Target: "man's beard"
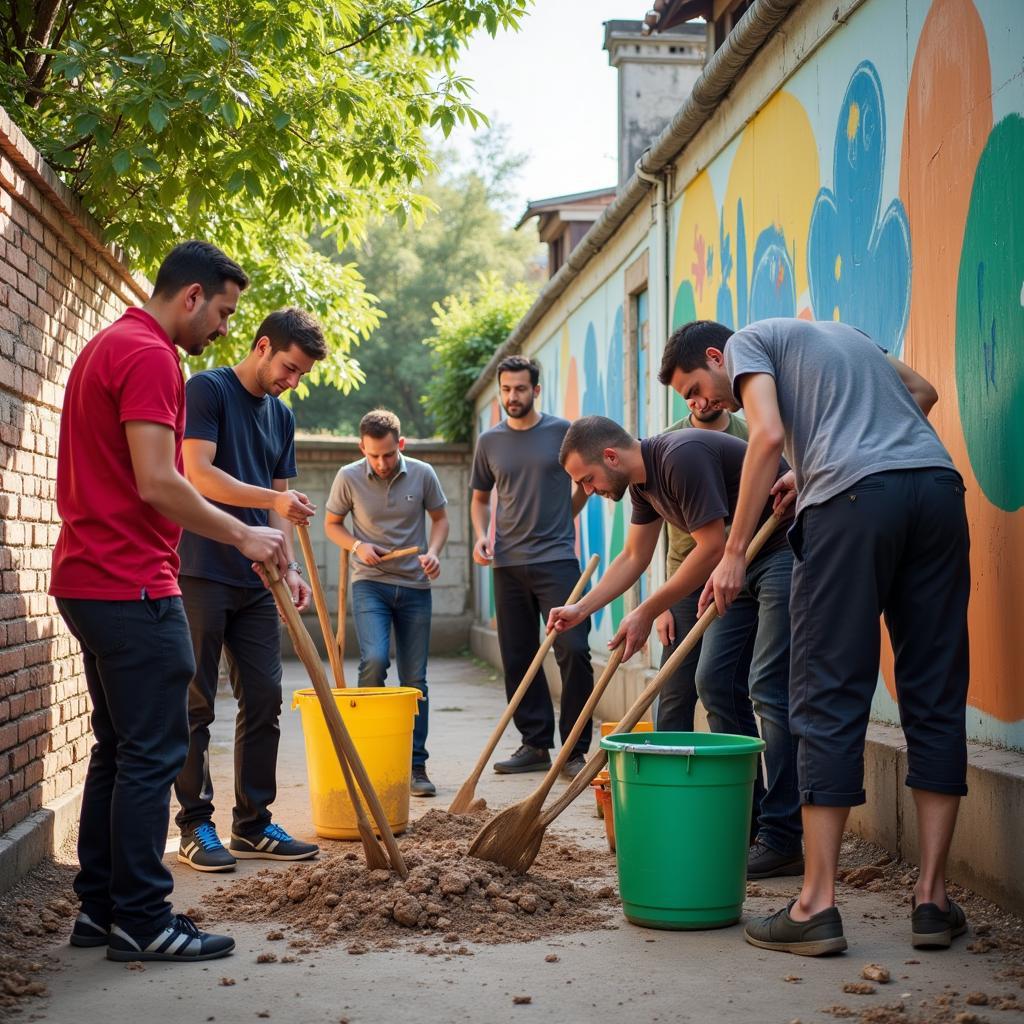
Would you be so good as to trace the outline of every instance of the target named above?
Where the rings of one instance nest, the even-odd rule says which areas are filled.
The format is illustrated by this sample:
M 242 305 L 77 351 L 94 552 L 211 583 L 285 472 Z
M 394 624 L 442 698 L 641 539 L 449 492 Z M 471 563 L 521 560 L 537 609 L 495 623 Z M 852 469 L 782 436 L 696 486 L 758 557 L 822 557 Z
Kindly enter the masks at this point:
M 692 418 L 701 423 L 707 424 L 715 422 L 718 418 L 722 416 L 725 410 L 721 409 L 706 412 L 702 414 L 695 412 L 691 413 Z
M 534 401 L 532 397 L 522 404 L 510 402 L 503 406 L 507 415 L 511 418 L 519 419 L 529 416 L 534 407 Z M 514 413 L 512 410 L 514 404 L 520 406 Z
M 621 501 L 629 487 L 629 481 L 626 473 L 606 468 L 605 472 L 608 479 L 609 486 L 609 490 L 602 493 L 603 497 L 616 502 Z

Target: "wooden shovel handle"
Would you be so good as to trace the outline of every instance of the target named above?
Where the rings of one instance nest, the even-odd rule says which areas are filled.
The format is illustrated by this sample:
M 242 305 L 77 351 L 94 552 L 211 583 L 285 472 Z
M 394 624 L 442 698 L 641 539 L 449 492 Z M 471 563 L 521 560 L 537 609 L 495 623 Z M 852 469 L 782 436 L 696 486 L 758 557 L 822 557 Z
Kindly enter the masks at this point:
M 475 780 L 479 778 L 488 760 L 532 682 L 544 659 L 558 637 L 557 631 L 551 630 L 547 634 L 518 687 L 510 699 L 478 760 L 470 777 Z M 600 559 L 595 553 L 590 558 L 586 567 L 565 603 L 571 605 L 579 599 L 595 570 Z
M 629 733 L 641 719 L 660 691 L 665 682 L 692 651 L 717 616 L 717 607 L 713 602 L 704 613 L 618 723 L 618 732 Z M 546 827 L 574 801 L 588 786 L 607 762 L 607 754 L 604 749 L 600 749 L 592 755 L 583 768 L 551 807 L 545 810 L 541 816 L 541 824 Z M 745 558 L 745 563 L 748 567 L 777 528 L 780 520 L 773 514 L 762 526 L 748 546 Z
M 416 545 L 407 547 L 395 549 L 380 557 L 380 561 L 387 561 L 420 553 L 420 548 Z
M 320 657 L 293 603 L 287 587 L 281 579 L 276 564 L 267 560 L 263 566 L 279 608 L 284 618 L 297 653 L 305 666 L 320 704 L 343 774 L 348 766 L 370 810 L 390 857 L 392 868 L 403 878 L 408 877 L 408 871 L 382 806 L 335 702 L 324 672 Z M 354 790 L 350 790 L 354 803 L 357 798 Z
M 342 680 L 344 680 L 344 658 L 346 642 L 346 609 L 349 569 L 349 553 L 347 549 L 339 548 L 338 601 L 338 623 L 336 637 L 336 643 L 339 660 L 342 670 Z M 342 682 L 342 686 L 346 685 Z
M 345 688 L 344 676 L 337 647 L 333 640 L 326 598 L 323 591 L 307 526 L 303 524 L 297 524 L 295 528 L 298 535 L 309 578 L 310 585 L 313 593 L 314 603 L 335 683 L 338 688 Z

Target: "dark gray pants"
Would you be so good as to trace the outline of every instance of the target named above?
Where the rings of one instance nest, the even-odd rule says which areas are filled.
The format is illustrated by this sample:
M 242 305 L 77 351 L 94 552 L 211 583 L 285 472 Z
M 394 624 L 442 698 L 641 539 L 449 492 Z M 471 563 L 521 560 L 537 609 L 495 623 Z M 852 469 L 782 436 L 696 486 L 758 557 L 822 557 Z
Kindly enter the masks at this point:
M 206 579 L 184 576 L 179 579 L 194 651 L 196 670 L 188 691 L 189 745 L 187 758 L 175 784 L 175 793 L 181 806 L 175 821 L 183 830 L 211 820 L 214 813 L 212 781 L 209 770 L 210 726 L 214 719 L 220 657 L 223 649 L 227 656 L 232 691 L 238 704 L 234 749 L 235 803 L 232 814 L 232 832 L 249 837 L 260 832 L 272 819 L 268 808 L 276 796 L 276 767 L 280 734 L 279 721 L 282 701 L 279 621 L 273 597 L 267 589 L 236 587 Z
M 184 761 L 188 740 L 186 695 L 194 664 L 184 612 L 179 597 L 130 601 L 110 601 L 57 598 L 58 611 L 81 646 L 86 680 L 93 707 L 91 720 L 94 740 L 83 792 L 78 843 L 80 869 L 73 885 L 85 912 L 99 924 L 115 923 L 133 936 L 147 938 L 161 931 L 171 920 L 172 877 L 162 861 L 168 828 L 171 783 Z
M 563 605 L 580 577 L 580 566 L 573 558 L 551 562 L 493 569 L 498 640 L 504 670 L 506 694 L 510 698 L 519 685 L 539 647 L 540 628 L 552 608 Z M 562 683 L 559 723 L 560 736 L 565 741 L 593 689 L 593 676 L 588 639 L 591 624 L 588 618 L 584 623 L 560 635 L 553 645 Z M 513 717 L 524 743 L 546 750 L 553 747 L 554 719 L 552 703 L 545 674 L 541 667 Z M 574 754 L 587 754 L 592 737 L 592 726 L 588 723 L 574 749 Z
M 828 501 L 803 510 L 789 534 L 795 555 L 791 599 L 790 717 L 792 733 L 799 738 L 798 769 L 802 803 L 846 807 L 864 803 L 863 752 L 871 702 L 877 685 L 880 655 L 879 615 L 884 615 L 895 654 L 895 684 L 908 750 L 908 787 L 954 795 L 966 795 L 966 702 L 969 674 L 967 611 L 970 588 L 969 541 L 962 479 L 946 467 L 878 473 L 864 478 Z

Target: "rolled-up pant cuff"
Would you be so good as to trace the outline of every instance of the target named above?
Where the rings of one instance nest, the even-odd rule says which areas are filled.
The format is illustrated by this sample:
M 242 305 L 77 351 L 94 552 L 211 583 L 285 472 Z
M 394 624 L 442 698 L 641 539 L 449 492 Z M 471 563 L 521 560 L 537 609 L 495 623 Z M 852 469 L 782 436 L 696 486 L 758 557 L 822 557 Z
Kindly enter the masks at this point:
M 863 789 L 852 792 L 831 792 L 819 790 L 803 789 L 801 793 L 801 804 L 815 806 L 840 807 L 850 807 L 862 805 L 866 802 L 866 794 Z
M 942 794 L 962 797 L 967 795 L 969 789 L 965 783 L 954 783 L 925 780 L 908 774 L 905 780 L 905 785 L 910 788 Z

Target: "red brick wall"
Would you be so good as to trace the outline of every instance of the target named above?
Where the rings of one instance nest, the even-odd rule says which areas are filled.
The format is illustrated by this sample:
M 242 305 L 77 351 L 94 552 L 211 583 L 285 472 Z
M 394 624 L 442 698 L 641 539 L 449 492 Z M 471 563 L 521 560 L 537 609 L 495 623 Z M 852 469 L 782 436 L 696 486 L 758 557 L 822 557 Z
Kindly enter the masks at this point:
M 118 317 L 126 305 L 146 300 L 148 283 L 130 273 L 115 251 L 102 245 L 99 230 L 0 108 L 0 835 L 38 808 L 83 782 L 90 744 L 89 705 L 77 643 L 68 634 L 47 591 L 52 547 L 60 530 L 54 497 L 59 416 L 66 376 L 77 354 L 93 334 Z

